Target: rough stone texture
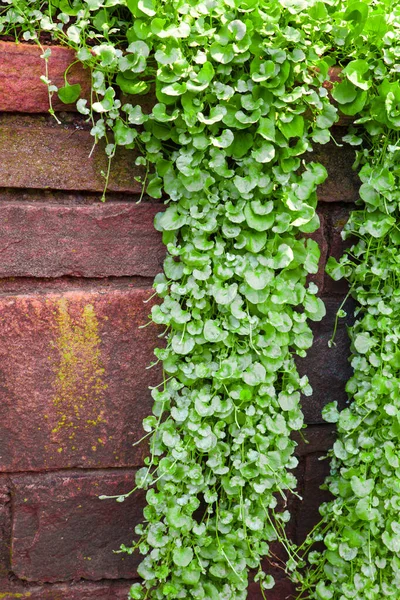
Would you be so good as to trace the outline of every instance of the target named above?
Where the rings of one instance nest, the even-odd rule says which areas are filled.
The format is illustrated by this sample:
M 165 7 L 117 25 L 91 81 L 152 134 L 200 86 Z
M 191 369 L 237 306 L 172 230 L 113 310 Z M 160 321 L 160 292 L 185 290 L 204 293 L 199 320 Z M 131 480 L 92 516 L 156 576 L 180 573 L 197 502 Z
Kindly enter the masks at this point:
M 76 472 L 18 476 L 12 477 L 13 491 L 13 521 L 11 559 L 11 569 L 19 579 L 41 583 L 85 579 L 92 580 L 134 578 L 140 557 L 114 553 L 122 543 L 129 545 L 134 537 L 134 525 L 141 521 L 144 499 L 143 494 L 136 494 L 122 503 L 111 500 L 99 500 L 99 495 L 116 495 L 129 492 L 134 485 L 134 471 L 118 470 L 106 472 Z
M 276 584 L 274 588 L 266 592 L 268 600 L 291 600 L 296 597 L 294 595 L 295 591 L 294 587 L 291 582 L 285 579 L 279 579 L 281 580 L 276 580 Z M 248 600 L 263 600 L 263 596 L 258 584 L 254 583 L 249 586 Z
M 0 579 L 0 596 L 1 600 L 14 600 L 17 598 L 33 600 L 127 600 L 130 584 L 129 582 L 118 582 L 104 581 L 100 583 L 84 582 L 76 582 L 57 584 L 47 584 L 39 586 L 25 582 L 17 581 L 14 579 Z
M 338 260 L 343 255 L 344 251 L 352 245 L 355 241 L 353 237 L 346 240 L 341 239 L 341 233 L 349 217 L 350 213 L 354 208 L 354 206 L 345 206 L 335 205 L 329 212 L 329 256 L 333 256 Z M 331 295 L 336 294 L 345 295 L 349 289 L 346 280 L 335 281 L 327 274 L 325 274 L 324 285 L 324 293 Z
M 325 460 L 324 455 L 317 454 L 311 454 L 305 458 L 305 471 L 303 483 L 303 490 L 302 494 L 303 500 L 299 507 L 296 526 L 296 543 L 301 543 L 307 535 L 320 520 L 319 508 L 322 503 L 328 501 L 331 497 L 329 492 L 319 489 L 329 474 L 329 460 Z
M 55 206 L 44 204 L 15 203 L 0 204 L 0 277 L 14 276 L 55 277 L 69 275 L 85 277 L 128 276 L 136 275 L 154 276 L 162 270 L 162 263 L 165 251 L 160 234 L 154 229 L 153 222 L 155 214 L 160 211 L 161 206 L 156 204 L 108 203 L 100 203 L 89 206 Z
M 152 350 L 158 343 L 156 326 L 139 329 L 146 322 L 150 307 L 142 302 L 152 294 L 149 288 L 131 288 L 112 289 L 99 285 L 91 291 L 66 291 L 62 293 L 25 294 L 0 297 L 0 470 L 8 472 L 78 467 L 93 467 L 128 466 L 141 464 L 147 443 L 132 448 L 132 444 L 142 436 L 141 420 L 151 412 L 151 401 L 148 386 L 158 384 L 162 377 L 157 369 L 145 369 L 152 359 Z
M 358 192 L 360 185 L 360 181 L 356 172 L 352 168 L 355 158 L 355 154 L 354 150 L 350 145 L 346 144 L 341 141 L 342 137 L 347 131 L 342 128 L 337 126 L 332 128 L 331 132 L 336 141 L 342 145 L 338 146 L 332 141 L 325 145 L 315 145 L 313 151 L 307 155 L 307 161 L 319 162 L 324 165 L 328 172 L 328 177 L 326 181 L 318 187 L 317 193 L 319 201 L 326 202 L 354 202 L 358 197 Z
M 295 454 L 299 457 L 303 457 L 317 452 L 320 453 L 325 453 L 332 447 L 336 437 L 336 429 L 334 425 L 325 424 L 323 425 L 311 425 L 300 432 L 295 432 L 293 438 L 298 444 Z
M 328 240 L 327 238 L 328 234 L 326 218 L 322 210 L 317 210 L 320 221 L 320 226 L 317 231 L 307 236 L 317 242 L 320 250 L 320 257 L 318 273 L 308 276 L 308 281 L 315 283 L 318 287 L 320 294 L 323 290 L 325 277 L 325 269 L 328 253 Z
M 326 317 L 320 322 L 313 324 L 314 338 L 313 347 L 309 350 L 306 358 L 297 360 L 300 373 L 308 376 L 314 392 L 312 396 L 303 398 L 302 406 L 306 424 L 322 423 L 321 411 L 324 405 L 336 400 L 342 408 L 347 398 L 345 390 L 345 385 L 352 373 L 351 367 L 348 361 L 350 353 L 350 343 L 347 332 L 346 327 L 351 321 L 353 309 L 351 302 L 347 303 L 345 307 L 348 315 L 346 319 L 339 319 L 334 346 L 329 348 L 328 343 L 333 333 L 336 313 L 341 303 L 341 297 L 337 298 L 324 298 L 327 311 Z
M 41 58 L 42 50 L 35 44 L 31 45 L 22 43 L 16 44 L 12 42 L 0 42 L 0 111 L 31 113 L 47 112 L 49 105 L 48 92 L 47 87 L 39 78 L 45 74 L 45 61 Z M 64 86 L 64 72 L 76 59 L 74 51 L 64 47 L 51 46 L 51 55 L 48 60 L 48 73 L 52 84 L 58 87 Z M 90 97 L 90 69 L 85 69 L 81 63 L 77 63 L 68 70 L 68 80 L 69 84 L 79 83 L 82 87 L 81 97 Z M 58 98 L 57 94 L 53 94 L 52 105 L 55 110 L 76 110 L 74 105 L 65 105 Z M 49 49 L 45 45 L 43 50 Z
M 0 115 L 0 187 L 24 188 L 31 189 L 52 188 L 58 190 L 80 190 L 102 192 L 106 181 L 102 174 L 107 172 L 108 160 L 105 154 L 103 141 L 93 148 L 94 140 L 89 130 L 83 128 L 80 121 L 59 126 L 47 117 L 17 117 L 9 115 Z M 115 192 L 141 193 L 142 185 L 135 179 L 142 173 L 142 169 L 135 166 L 136 152 L 119 148 L 113 161 L 108 189 Z
M 0 583 L 2 577 L 6 576 L 9 570 L 10 564 L 10 551 L 11 529 L 11 517 L 10 494 L 10 487 L 8 478 L 4 476 L 0 476 Z

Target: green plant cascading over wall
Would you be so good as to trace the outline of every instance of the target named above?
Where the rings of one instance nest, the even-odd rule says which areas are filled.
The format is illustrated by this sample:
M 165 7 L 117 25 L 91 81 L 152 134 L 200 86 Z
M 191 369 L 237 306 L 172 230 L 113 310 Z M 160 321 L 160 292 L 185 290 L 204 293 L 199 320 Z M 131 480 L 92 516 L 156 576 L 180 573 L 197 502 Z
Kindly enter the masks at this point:
M 324 420 L 337 424 L 338 438 L 331 452 L 331 473 L 326 485 L 335 498 L 321 507 L 322 522 L 306 543 L 306 547 L 316 541 L 324 541 L 326 549 L 323 553 L 312 551 L 308 560 L 310 567 L 306 577 L 300 576 L 302 593 L 298 598 L 325 600 L 378 600 L 399 597 L 400 579 L 400 323 L 400 230 L 399 226 L 400 176 L 400 2 L 358 5 L 357 22 L 343 24 L 342 39 L 348 39 L 341 54 L 348 57 L 343 80 L 332 93 L 346 114 L 355 115 L 356 121 L 345 139 L 357 148 L 356 165 L 361 181 L 359 208 L 352 213 L 344 233 L 345 238 L 352 236 L 355 242 L 338 264 L 332 257 L 328 263 L 328 271 L 334 279 L 346 278 L 357 304 L 355 325 L 350 328 L 353 375 L 346 387 L 351 404 L 339 413 L 336 402 L 327 405 L 323 412 Z
M 298 376 L 293 356 L 304 356 L 313 339 L 306 319 L 322 319 L 325 311 L 314 284 L 306 285 L 306 275 L 317 271 L 319 252 L 315 242 L 300 237 L 317 229 L 316 188 L 327 176 L 323 166 L 302 161 L 314 143 L 326 143 L 337 115 L 322 84 L 332 63 L 344 61 L 346 79 L 332 92 L 345 113 L 354 115 L 364 108 L 365 143 L 359 136 L 360 127 L 346 138 L 351 143 L 364 145 L 358 156 L 365 182 L 362 193 L 368 207 L 362 215 L 355 213 L 348 228 L 362 236 L 351 260 L 334 269 L 352 274 L 352 287 L 363 311 L 366 287 L 376 293 L 371 277 L 382 281 L 374 261 L 386 251 L 384 271 L 391 282 L 390 302 L 380 299 L 395 313 L 395 255 L 389 252 L 395 243 L 396 213 L 395 179 L 396 133 L 388 139 L 383 153 L 382 141 L 388 129 L 396 130 L 399 99 L 396 80 L 396 3 L 295 0 L 210 0 L 203 2 L 184 0 L 54 0 L 46 6 L 35 0 L 11 0 L 0 16 L 0 27 L 30 41 L 40 28 L 77 50 L 77 58 L 92 67 L 93 102 L 79 98 L 77 108 L 93 122 L 92 135 L 107 139 L 107 152 L 111 160 L 118 145 L 141 150 L 137 163 L 145 167 L 144 187 L 152 197 L 168 196 L 167 209 L 155 220 L 169 252 L 161 275 L 156 278 L 155 289 L 163 301 L 152 309 L 153 321 L 164 326 L 165 346 L 155 352 L 163 365 L 164 380 L 153 392 L 154 410 L 143 424 L 150 440 L 150 457 L 137 476 L 137 488 L 147 489 L 144 523 L 137 528 L 139 550 L 146 556 L 138 570 L 144 581 L 131 587 L 131 598 L 180 598 L 240 600 L 247 597 L 248 569 L 255 569 L 264 595 L 274 582 L 261 569 L 261 559 L 269 554 L 269 542 L 283 539 L 289 554 L 288 568 L 315 599 L 358 597 L 344 594 L 343 578 L 365 576 L 361 559 L 349 540 L 346 552 L 328 547 L 349 528 L 362 537 L 363 552 L 375 552 L 375 516 L 378 507 L 355 491 L 370 486 L 371 473 L 355 468 L 353 428 L 366 444 L 380 432 L 367 399 L 338 415 L 331 406 L 324 412 L 328 420 L 339 420 L 339 438 L 334 451 L 331 489 L 339 490 L 338 461 L 351 460 L 344 505 L 356 504 L 365 531 L 355 530 L 351 511 L 343 512 L 340 497 L 324 509 L 327 528 L 333 527 L 326 554 L 310 556 L 315 566 L 305 576 L 296 570 L 299 554 L 285 538 L 286 502 L 295 488 L 292 431 L 303 428 L 299 393 L 311 394 L 307 379 Z M 384 337 L 374 338 L 359 318 L 354 330 L 354 345 L 360 366 L 349 386 L 351 394 L 372 381 L 371 372 L 381 366 Z M 116 95 L 118 87 L 127 95 L 155 91 L 155 105 L 146 111 L 137 102 L 124 104 Z M 64 101 L 76 101 L 81 90 L 67 83 L 58 93 Z M 385 363 L 396 369 L 396 349 Z M 46 77 L 50 98 L 57 91 Z M 388 533 L 395 540 L 396 529 L 389 522 Z M 393 426 L 392 407 L 385 420 Z

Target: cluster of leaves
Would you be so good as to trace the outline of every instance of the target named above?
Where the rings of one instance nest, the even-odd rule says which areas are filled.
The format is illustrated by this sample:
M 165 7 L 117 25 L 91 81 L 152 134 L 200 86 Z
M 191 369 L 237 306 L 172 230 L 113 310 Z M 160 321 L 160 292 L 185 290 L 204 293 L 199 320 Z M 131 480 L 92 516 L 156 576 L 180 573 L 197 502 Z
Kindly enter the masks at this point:
M 312 551 L 309 557 L 312 567 L 302 582 L 302 598 L 314 598 L 320 600 L 377 600 L 399 597 L 400 577 L 400 373 L 400 254 L 399 204 L 400 193 L 400 2 L 394 2 L 389 6 L 382 2 L 369 6 L 358 2 L 352 25 L 344 25 L 342 35 L 349 41 L 343 46 L 348 59 L 342 82 L 332 92 L 344 113 L 356 116 L 356 121 L 345 139 L 357 148 L 356 166 L 361 180 L 359 208 L 352 213 L 344 232 L 344 239 L 353 235 L 356 242 L 338 263 L 332 257 L 327 265 L 333 279 L 346 278 L 357 304 L 355 325 L 350 328 L 353 375 L 346 387 L 351 404 L 339 413 L 336 402 L 327 405 L 323 412 L 326 422 L 337 423 L 338 437 L 331 452 L 331 473 L 326 485 L 335 498 L 321 507 L 322 523 L 309 541 L 324 541 L 326 549 L 323 553 Z
M 155 352 L 163 365 L 164 381 L 153 391 L 154 409 L 143 425 L 150 439 L 151 455 L 136 475 L 137 488 L 147 490 L 143 524 L 137 527 L 138 543 L 122 549 L 130 553 L 137 547 L 146 556 L 138 569 L 144 583 L 132 585 L 131 598 L 240 600 L 247 597 L 248 571 L 254 568 L 263 593 L 274 585 L 273 578 L 262 571 L 261 559 L 269 554 L 269 543 L 284 536 L 288 497 L 296 488 L 294 446 L 289 434 L 304 427 L 299 395 L 312 393 L 306 377 L 299 378 L 293 356 L 304 356 L 313 339 L 307 320 L 320 320 L 326 312 L 314 284 L 306 285 L 306 276 L 318 270 L 319 250 L 315 241 L 298 236 L 318 229 L 316 188 L 328 175 L 322 165 L 301 161 L 314 142 L 326 143 L 337 114 L 323 85 L 330 63 L 322 58 L 326 51 L 319 34 L 330 22 L 330 3 L 307 0 L 157 0 L 54 0 L 44 13 L 36 1 L 16 2 L 2 15 L 3 27 L 22 27 L 25 39 L 35 39 L 39 27 L 76 49 L 78 59 L 92 67 L 93 102 L 78 99 L 78 110 L 93 120 L 92 134 L 98 139 L 107 137 L 107 153 L 112 158 L 118 145 L 142 151 L 135 163 L 146 166 L 146 193 L 156 198 L 168 195 L 168 208 L 155 219 L 168 250 L 163 274 L 156 278 L 155 289 L 162 302 L 152 308 L 152 321 L 165 327 L 166 345 Z M 122 102 L 117 89 L 129 95 L 149 92 L 155 96 L 152 107 L 136 100 Z M 66 83 L 60 94 L 65 101 L 75 100 L 78 90 Z

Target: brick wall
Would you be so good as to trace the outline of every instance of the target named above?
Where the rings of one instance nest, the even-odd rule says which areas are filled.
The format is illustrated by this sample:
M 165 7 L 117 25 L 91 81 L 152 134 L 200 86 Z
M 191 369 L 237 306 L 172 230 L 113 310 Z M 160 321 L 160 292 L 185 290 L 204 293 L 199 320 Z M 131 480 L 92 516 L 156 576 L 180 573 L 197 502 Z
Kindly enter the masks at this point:
M 164 249 L 152 222 L 161 205 L 147 198 L 137 205 L 140 190 L 132 151 L 118 153 L 113 165 L 107 203 L 100 202 L 106 163 L 101 145 L 88 158 L 94 142 L 84 121 L 69 108 L 57 106 L 60 126 L 47 113 L 47 92 L 37 78 L 44 72 L 37 47 L 0 42 L 0 521 L 0 599 L 25 598 L 32 600 L 117 600 L 124 598 L 136 573 L 137 559 L 111 552 L 124 542 L 130 543 L 135 523 L 140 520 L 143 501 L 141 494 L 122 504 L 97 500 L 100 494 L 114 495 L 131 490 L 135 469 L 141 465 L 146 447 L 131 446 L 141 435 L 141 421 L 151 408 L 148 386 L 159 382 L 159 371 L 145 368 L 151 361 L 158 334 L 154 326 L 140 329 L 147 321 L 152 279 L 161 269 Z M 349 346 L 344 322 L 339 327 L 336 347 L 328 350 L 335 312 L 345 293 L 343 285 L 334 283 L 323 273 L 327 256 L 342 254 L 340 232 L 357 195 L 358 179 L 351 171 L 352 151 L 332 144 L 316 149 L 311 158 L 324 163 L 331 177 L 319 190 L 321 228 L 313 237 L 321 244 L 321 271 L 314 277 L 329 312 L 324 322 L 315 325 L 315 343 L 307 358 L 298 361 L 301 371 L 308 374 L 315 391 L 313 397 L 304 399 L 308 445 L 299 439 L 299 489 L 304 501 L 293 503 L 290 530 L 295 539 L 300 541 L 318 519 L 318 506 L 325 496 L 319 489 L 329 467 L 319 459 L 333 443 L 334 429 L 321 421 L 321 406 L 331 401 L 345 402 L 344 384 L 349 375 Z M 71 59 L 70 51 L 54 48 L 50 62 L 50 78 L 58 83 Z M 291 588 L 272 565 L 280 582 L 268 599 L 285 600 Z M 77 67 L 68 79 L 88 84 L 87 74 Z M 259 592 L 251 587 L 250 600 L 260 600 Z M 339 140 L 345 129 L 339 126 L 332 134 Z

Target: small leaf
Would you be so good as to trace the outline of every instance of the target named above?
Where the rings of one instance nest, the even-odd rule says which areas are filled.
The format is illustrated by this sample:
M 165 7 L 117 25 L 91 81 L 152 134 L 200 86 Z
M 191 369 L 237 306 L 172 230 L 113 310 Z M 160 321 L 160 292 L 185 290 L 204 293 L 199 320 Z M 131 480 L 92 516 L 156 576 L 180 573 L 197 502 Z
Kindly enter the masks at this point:
M 65 104 L 71 104 L 77 101 L 81 93 L 81 88 L 80 84 L 75 84 L 71 85 L 66 82 L 65 86 L 58 89 L 58 96 L 61 101 Z

